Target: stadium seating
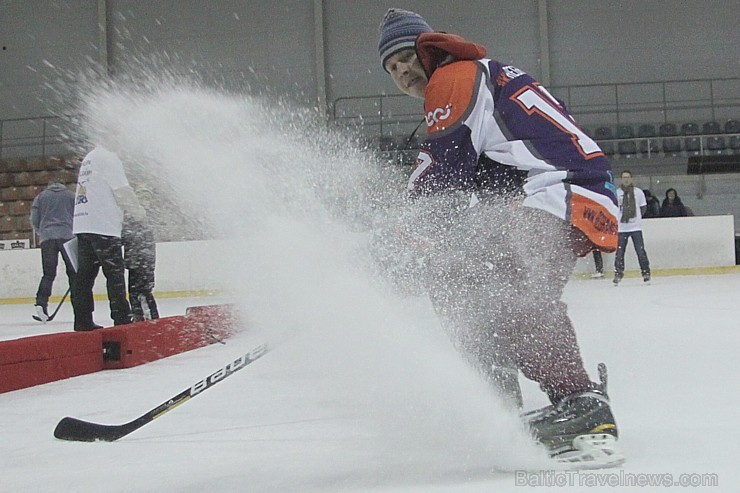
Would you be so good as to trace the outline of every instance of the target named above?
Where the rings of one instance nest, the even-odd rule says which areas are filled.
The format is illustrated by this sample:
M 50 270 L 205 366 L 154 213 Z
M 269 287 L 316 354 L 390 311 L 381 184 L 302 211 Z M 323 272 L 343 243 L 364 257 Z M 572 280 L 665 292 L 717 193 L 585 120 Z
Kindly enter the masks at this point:
M 52 171 L 62 171 L 64 183 L 72 188 L 76 182 L 78 172 L 72 163 L 67 164 L 64 158 L 54 157 L 53 158 L 17 159 L 0 160 L 0 202 L 4 206 L 0 210 L 0 240 L 32 239 L 33 233 L 29 218 L 31 205 L 35 197 L 46 188 L 52 176 Z
M 664 123 L 659 126 L 659 134 L 662 138 L 662 149 L 665 154 L 669 154 L 676 155 L 681 152 L 682 148 L 681 141 L 678 137 L 679 133 L 677 127 L 674 123 Z
M 701 151 L 701 138 L 697 136 L 700 134 L 700 129 L 697 123 L 692 122 L 688 122 L 681 125 L 681 133 L 684 137 L 683 141 L 685 150 L 688 155 L 699 155 Z
M 736 120 L 732 119 L 725 121 L 724 128 L 724 133 L 729 134 L 740 134 L 740 123 Z
M 614 139 L 612 128 L 607 126 L 602 126 L 596 128 L 594 132 L 594 136 L 605 155 L 613 155 L 615 152 L 615 148 L 614 143 L 607 140 Z
M 718 122 L 714 121 L 706 122 L 702 125 L 702 134 L 718 134 L 722 132 L 721 128 Z
M 620 140 L 617 145 L 618 154 L 629 156 L 633 155 L 637 153 L 637 143 L 633 140 Z M 635 135 L 634 130 L 631 125 L 623 125 L 625 124 L 617 126 L 617 139 L 634 139 Z
M 729 138 L 729 149 L 735 154 L 740 154 L 740 135 L 734 135 Z
M 657 136 L 654 124 L 643 124 L 638 127 L 638 136 L 645 139 L 639 141 L 639 151 L 643 154 L 649 153 L 651 155 L 659 152 L 658 139 L 649 138 Z
M 719 123 L 715 121 L 704 122 L 702 126 L 702 134 L 707 135 L 706 140 L 706 150 L 711 154 L 719 153 L 720 155 L 727 147 L 724 136 L 718 134 L 722 134 L 722 129 Z

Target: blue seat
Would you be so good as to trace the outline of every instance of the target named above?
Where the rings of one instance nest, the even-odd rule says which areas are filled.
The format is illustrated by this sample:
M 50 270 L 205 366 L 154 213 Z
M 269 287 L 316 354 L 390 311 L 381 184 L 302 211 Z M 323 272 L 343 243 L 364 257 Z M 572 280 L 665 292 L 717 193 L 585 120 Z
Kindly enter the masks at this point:
M 623 140 L 618 142 L 617 147 L 619 154 L 624 155 L 633 155 L 637 153 L 637 146 L 635 140 Z M 634 128 L 630 125 L 619 125 L 617 128 L 617 139 L 634 139 Z
M 601 126 L 602 127 L 597 127 L 594 134 L 594 138 L 598 140 L 613 139 L 613 132 L 611 127 Z
M 615 149 L 614 142 L 610 141 L 609 140 L 614 138 L 612 128 L 607 126 L 600 126 L 595 129 L 594 133 L 594 137 L 600 147 L 605 155 L 609 156 L 615 154 Z
M 691 155 L 696 155 L 700 154 L 701 148 L 701 138 L 696 136 L 700 134 L 700 129 L 697 123 L 692 122 L 688 122 L 681 125 L 681 135 L 685 136 L 683 140 L 684 142 L 684 148 L 687 153 Z
M 643 124 L 638 127 L 638 132 L 637 136 L 644 139 L 639 141 L 639 151 L 644 154 L 647 153 L 654 154 L 659 152 L 659 148 L 657 139 L 649 138 L 657 136 L 654 124 Z
M 674 123 L 664 123 L 659 126 L 659 136 L 675 136 L 679 135 L 678 129 Z
M 677 126 L 673 123 L 664 123 L 659 126 L 659 134 L 662 138 L 662 149 L 664 153 L 669 154 L 676 155 L 681 152 L 682 149 L 681 140 L 677 137 L 679 134 Z
M 706 135 L 711 134 L 717 134 L 722 133 L 721 127 L 718 122 L 714 121 L 706 122 L 702 125 L 702 133 Z
M 740 154 L 740 135 L 732 135 L 729 139 L 729 147 L 733 152 L 735 154 Z
M 729 134 L 740 134 L 740 124 L 737 120 L 731 119 L 724 123 L 724 133 Z

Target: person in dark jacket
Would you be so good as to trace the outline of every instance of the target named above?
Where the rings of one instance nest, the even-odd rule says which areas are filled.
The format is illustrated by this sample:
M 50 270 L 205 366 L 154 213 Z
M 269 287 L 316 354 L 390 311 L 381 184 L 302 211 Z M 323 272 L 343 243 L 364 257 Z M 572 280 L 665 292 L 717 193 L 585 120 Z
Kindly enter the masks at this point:
M 156 245 L 152 228 L 147 219 L 138 220 L 125 213 L 122 231 L 123 254 L 125 267 L 128 271 L 128 295 L 134 321 L 158 319 L 159 315 L 157 304 L 153 294 L 155 283 Z M 149 208 L 151 192 L 147 189 L 139 188 L 136 193 L 141 203 L 145 208 Z
M 685 217 L 689 215 L 687 209 L 683 204 L 675 189 L 670 187 L 666 192 L 665 198 L 660 209 L 660 217 Z
M 76 270 L 63 245 L 73 237 L 72 229 L 75 194 L 62 183 L 61 174 L 55 173 L 46 189 L 41 192 L 33 201 L 30 216 L 30 222 L 39 237 L 42 262 L 42 268 L 43 274 L 37 290 L 35 302 L 35 315 L 44 322 L 48 319 L 48 302 L 57 270 L 59 254 L 61 254 L 66 268 L 66 273 L 71 287 Z
M 649 189 L 643 190 L 647 203 L 645 214 L 643 215 L 643 219 L 648 218 L 655 218 L 660 217 L 660 209 L 661 205 L 659 199 L 653 195 Z

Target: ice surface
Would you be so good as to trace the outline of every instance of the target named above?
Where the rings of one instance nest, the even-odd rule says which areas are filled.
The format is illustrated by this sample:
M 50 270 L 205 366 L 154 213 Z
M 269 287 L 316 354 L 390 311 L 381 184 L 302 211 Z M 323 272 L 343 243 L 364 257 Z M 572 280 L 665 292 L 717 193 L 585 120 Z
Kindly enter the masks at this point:
M 324 340 L 322 331 L 301 331 L 244 371 L 116 443 L 69 443 L 55 440 L 51 433 L 58 420 L 67 415 L 108 424 L 128 422 L 241 354 L 260 340 L 247 329 L 224 345 L 215 345 L 127 370 L 106 371 L 0 395 L 0 463 L 2 491 L 144 492 L 149 491 L 302 491 L 461 492 L 520 491 L 517 480 L 531 485 L 568 480 L 569 487 L 549 486 L 558 491 L 592 491 L 586 484 L 622 471 L 622 482 L 632 474 L 672 474 L 676 481 L 682 473 L 717 474 L 720 491 L 735 491 L 740 483 L 737 467 L 737 366 L 740 274 L 723 275 L 654 278 L 652 286 L 643 286 L 641 280 L 627 279 L 616 289 L 608 280 L 571 281 L 566 293 L 585 359 L 594 379 L 596 363 L 603 360 L 609 365 L 612 399 L 628 461 L 621 469 L 560 477 L 535 475 L 537 468 L 549 469 L 528 446 L 517 441 L 515 427 L 470 373 L 456 363 L 440 341 L 409 347 L 399 333 L 399 344 L 384 339 L 388 357 L 362 360 L 363 349 L 377 357 L 377 347 L 342 347 L 342 342 Z M 30 306 L 2 305 L 0 333 L 4 339 L 43 332 L 70 330 L 72 319 L 68 304 L 53 322 L 43 325 L 30 319 Z M 209 299 L 161 300 L 163 315 L 183 313 L 186 306 L 222 301 Z M 530 408 L 545 403 L 535 385 L 524 381 L 525 397 Z M 410 305 L 421 316 L 428 311 L 422 299 Z M 346 331 L 355 330 L 348 318 Z M 515 470 L 528 468 L 529 476 Z

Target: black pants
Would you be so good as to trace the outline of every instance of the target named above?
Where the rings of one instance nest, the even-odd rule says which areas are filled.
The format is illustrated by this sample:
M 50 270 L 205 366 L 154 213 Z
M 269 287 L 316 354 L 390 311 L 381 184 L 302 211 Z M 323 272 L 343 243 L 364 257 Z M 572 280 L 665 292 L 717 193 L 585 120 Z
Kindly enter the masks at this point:
M 145 268 L 129 269 L 128 275 L 129 287 L 128 293 L 134 321 L 139 321 L 147 319 L 158 319 L 159 316 L 157 304 L 152 292 L 154 285 L 154 273 L 152 269 Z
M 93 324 L 92 314 L 94 310 L 93 288 L 96 278 L 101 267 L 105 276 L 111 316 L 115 325 L 130 323 L 132 318 L 130 306 L 126 297 L 126 291 L 121 239 L 116 237 L 84 233 L 77 235 L 78 241 L 78 268 L 72 288 L 73 302 L 75 317 L 75 329 L 92 328 Z
M 603 258 L 601 253 L 598 249 L 593 251 L 593 256 L 595 267 L 595 272 L 599 274 L 603 274 Z
M 650 269 L 649 260 L 646 252 L 644 246 L 642 231 L 635 231 L 633 232 L 620 232 L 618 235 L 618 245 L 615 257 L 615 271 L 616 275 L 621 277 L 623 275 L 625 266 L 624 258 L 625 252 L 629 238 L 632 238 L 633 243 L 637 256 L 642 275 L 650 274 Z
M 41 243 L 42 267 L 43 274 L 37 291 L 35 304 L 47 307 L 52 288 L 56 275 L 59 254 L 61 253 L 66 269 L 66 274 L 71 288 L 75 275 L 75 271 L 71 261 L 63 246 L 69 240 L 59 239 L 50 239 Z

